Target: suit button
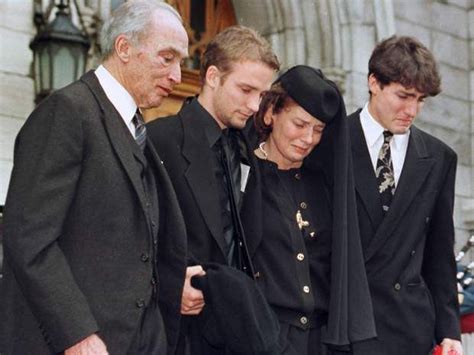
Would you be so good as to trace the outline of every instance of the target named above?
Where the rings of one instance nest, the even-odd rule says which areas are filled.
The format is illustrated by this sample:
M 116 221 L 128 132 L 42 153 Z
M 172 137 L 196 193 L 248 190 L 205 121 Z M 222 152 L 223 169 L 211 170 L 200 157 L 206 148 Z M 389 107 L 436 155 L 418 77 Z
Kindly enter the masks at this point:
M 410 252 L 411 256 L 413 256 L 417 253 L 415 252 L 417 251 L 413 250 Z
M 302 179 L 301 178 L 301 177 L 300 173 L 296 173 L 294 177 L 298 180 Z
M 307 204 L 305 202 L 301 202 L 300 205 L 300 206 L 302 209 L 306 209 L 307 208 Z
M 402 288 L 401 287 L 400 283 L 396 283 L 394 286 L 394 288 L 397 292 L 398 291 Z
M 149 255 L 147 253 L 143 253 L 141 256 L 141 261 L 143 262 L 147 262 L 149 259 Z
M 427 225 L 430 221 L 430 217 L 426 217 L 425 222 Z
M 137 309 L 138 308 L 143 308 L 145 305 L 145 301 L 142 299 L 138 299 L 136 302 Z
M 152 278 L 150 282 L 151 282 L 151 285 L 156 285 L 156 283 L 157 283 L 155 278 Z
M 303 261 L 305 257 L 303 253 L 298 253 L 297 256 L 297 260 L 302 261 Z
M 304 316 L 303 315 L 300 319 L 300 323 L 304 325 L 306 325 L 308 322 L 308 318 Z
M 310 291 L 310 290 L 309 286 L 306 286 L 306 284 L 303 288 L 304 293 L 309 293 Z

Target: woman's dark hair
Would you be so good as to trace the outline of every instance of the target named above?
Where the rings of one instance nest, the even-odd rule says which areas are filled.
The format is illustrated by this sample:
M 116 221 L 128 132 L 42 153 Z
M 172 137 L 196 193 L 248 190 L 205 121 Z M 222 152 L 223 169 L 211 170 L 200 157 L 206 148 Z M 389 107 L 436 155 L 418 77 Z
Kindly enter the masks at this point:
M 264 117 L 269 108 L 272 110 L 272 113 L 277 114 L 281 112 L 289 102 L 293 101 L 288 94 L 278 81 L 272 85 L 270 89 L 262 94 L 261 102 L 259 108 L 258 112 L 254 115 L 254 123 L 259 137 L 259 141 L 265 141 L 271 133 L 273 127 L 271 125 L 267 125 L 264 120 Z

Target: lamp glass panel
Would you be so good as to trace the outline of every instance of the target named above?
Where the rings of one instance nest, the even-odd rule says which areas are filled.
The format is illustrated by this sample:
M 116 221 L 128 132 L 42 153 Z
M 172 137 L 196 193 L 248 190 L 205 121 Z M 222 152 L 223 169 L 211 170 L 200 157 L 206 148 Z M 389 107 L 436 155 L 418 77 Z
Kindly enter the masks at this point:
M 49 90 L 51 87 L 51 59 L 50 54 L 51 56 L 50 50 L 47 46 L 43 46 L 38 49 L 38 55 L 40 64 L 39 65 L 39 70 L 40 70 L 38 75 L 40 92 L 44 90 Z
M 40 54 L 36 51 L 34 53 L 34 61 L 33 59 L 34 67 L 34 80 L 35 90 L 35 94 L 37 94 L 40 92 L 41 88 L 41 82 L 40 84 L 41 77 L 40 79 L 41 72 L 40 68 L 41 68 Z
M 54 72 L 53 79 L 53 90 L 59 89 L 71 83 L 75 80 L 75 59 L 70 48 L 67 44 L 54 44 L 53 55 L 53 68 Z
M 84 53 L 82 48 L 76 48 L 74 52 L 75 60 L 76 58 L 75 74 L 75 78 L 76 80 L 80 78 L 84 73 L 85 69 L 85 59 L 88 53 Z

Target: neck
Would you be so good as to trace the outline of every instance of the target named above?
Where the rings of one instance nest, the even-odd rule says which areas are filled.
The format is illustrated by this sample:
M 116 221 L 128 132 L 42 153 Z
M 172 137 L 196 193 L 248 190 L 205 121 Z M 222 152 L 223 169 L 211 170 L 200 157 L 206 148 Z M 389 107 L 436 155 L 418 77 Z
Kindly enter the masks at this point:
M 216 112 L 214 108 L 213 98 L 211 94 L 204 84 L 204 85 L 201 92 L 198 97 L 198 101 L 205 110 L 209 113 L 219 126 L 221 130 L 228 128 L 228 127 L 223 124 L 217 117 Z
M 290 161 L 284 158 L 277 154 L 277 149 L 272 143 L 271 135 L 267 141 L 260 143 L 259 149 L 264 157 L 265 160 L 268 160 L 276 164 L 279 170 L 287 170 L 295 168 L 300 168 L 303 162 L 301 161 L 293 162 L 295 161 Z
M 381 125 L 384 130 L 388 130 L 387 129 L 383 124 L 379 118 L 377 113 L 371 101 L 369 101 L 368 106 L 368 111 L 370 115 L 375 121 Z

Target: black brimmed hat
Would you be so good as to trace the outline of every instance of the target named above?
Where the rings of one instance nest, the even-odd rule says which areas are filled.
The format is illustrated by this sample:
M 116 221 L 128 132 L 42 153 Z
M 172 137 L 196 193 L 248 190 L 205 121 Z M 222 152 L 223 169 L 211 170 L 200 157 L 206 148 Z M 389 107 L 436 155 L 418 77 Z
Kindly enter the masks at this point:
M 277 79 L 275 83 L 280 83 L 283 88 L 293 100 L 314 117 L 326 123 L 330 123 L 337 114 L 340 108 L 341 96 L 333 83 L 325 79 L 321 71 L 306 65 L 299 65 L 293 67 L 288 70 Z

